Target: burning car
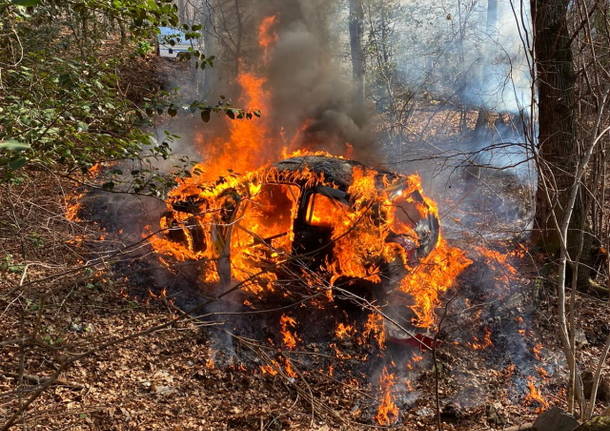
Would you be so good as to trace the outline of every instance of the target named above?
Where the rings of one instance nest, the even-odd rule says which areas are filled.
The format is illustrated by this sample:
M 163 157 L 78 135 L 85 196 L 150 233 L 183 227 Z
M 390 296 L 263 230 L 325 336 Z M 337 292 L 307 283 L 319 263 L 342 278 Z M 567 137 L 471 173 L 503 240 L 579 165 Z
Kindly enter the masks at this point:
M 266 300 L 298 301 L 311 296 L 322 307 L 324 302 L 365 305 L 373 304 L 387 310 L 399 321 L 422 327 L 430 327 L 439 293 L 449 288 L 451 274 L 433 274 L 430 266 L 418 271 L 421 262 L 440 264 L 448 259 L 459 263 L 459 258 L 447 256 L 454 252 L 448 246 L 442 254 L 434 252 L 441 243 L 436 205 L 423 194 L 418 175 L 407 176 L 368 167 L 358 162 L 321 153 L 294 156 L 242 175 L 232 173 L 210 182 L 206 179 L 203 165 L 195 168 L 191 177 L 181 179 L 167 199 L 167 210 L 160 223 L 162 233 L 152 238 L 152 245 L 168 267 L 174 267 L 176 262 L 196 262 L 196 276 L 206 289 L 240 289 L 244 305 L 252 306 Z M 391 312 L 399 304 L 400 313 Z

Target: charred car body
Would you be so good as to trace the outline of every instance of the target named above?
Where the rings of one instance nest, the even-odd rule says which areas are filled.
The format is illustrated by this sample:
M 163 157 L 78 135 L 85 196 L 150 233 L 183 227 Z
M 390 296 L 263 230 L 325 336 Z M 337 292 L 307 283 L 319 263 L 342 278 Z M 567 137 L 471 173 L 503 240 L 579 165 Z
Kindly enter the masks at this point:
M 179 262 L 197 262 L 197 276 L 203 286 L 229 288 L 239 284 L 244 304 L 252 306 L 267 299 L 292 301 L 308 296 L 319 296 L 316 301 L 342 302 L 346 305 L 370 301 L 383 306 L 390 296 L 398 296 L 407 308 L 415 303 L 410 297 L 412 286 L 404 281 L 419 262 L 431 253 L 439 241 L 439 222 L 435 204 L 424 196 L 417 176 L 407 176 L 370 168 L 356 161 L 321 154 L 292 157 L 245 175 L 229 175 L 212 183 L 197 175 L 181 180 L 168 199 L 168 210 L 161 219 L 162 234 L 152 240 L 154 248 L 172 266 L 167 257 Z

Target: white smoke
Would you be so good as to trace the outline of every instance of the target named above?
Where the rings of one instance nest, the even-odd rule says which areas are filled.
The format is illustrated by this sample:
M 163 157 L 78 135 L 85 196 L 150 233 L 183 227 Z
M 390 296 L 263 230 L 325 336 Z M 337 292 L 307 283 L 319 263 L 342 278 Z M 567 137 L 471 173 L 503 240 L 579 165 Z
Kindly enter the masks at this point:
M 487 24 L 487 3 L 475 0 L 431 2 L 416 0 L 400 0 L 402 22 L 397 23 L 400 36 L 397 41 L 399 47 L 397 60 L 398 68 L 404 80 L 421 92 L 429 92 L 435 97 L 453 99 L 472 107 L 482 107 L 499 112 L 517 113 L 528 108 L 531 103 L 531 75 L 527 31 L 531 26 L 529 3 L 500 1 L 497 5 L 497 19 Z

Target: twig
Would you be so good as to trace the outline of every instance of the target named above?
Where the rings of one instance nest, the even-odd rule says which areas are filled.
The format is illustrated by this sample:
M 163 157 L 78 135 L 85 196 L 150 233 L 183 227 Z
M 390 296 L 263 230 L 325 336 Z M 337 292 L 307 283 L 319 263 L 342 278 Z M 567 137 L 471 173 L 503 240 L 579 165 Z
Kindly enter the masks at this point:
M 601 379 L 601 374 L 605 364 L 607 358 L 610 351 L 610 332 L 607 337 L 603 351 L 600 356 L 599 361 L 596 368 L 590 397 L 587 409 L 585 411 L 585 418 L 589 420 L 592 416 L 595 408 L 595 404 L 600 381 Z

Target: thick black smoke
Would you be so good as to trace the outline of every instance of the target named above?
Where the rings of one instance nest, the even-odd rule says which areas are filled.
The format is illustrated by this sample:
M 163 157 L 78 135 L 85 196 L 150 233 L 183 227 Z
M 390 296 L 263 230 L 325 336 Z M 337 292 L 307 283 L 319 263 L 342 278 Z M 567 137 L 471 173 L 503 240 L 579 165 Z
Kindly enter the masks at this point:
M 329 39 L 331 25 L 328 20 L 337 20 L 337 2 L 324 0 L 289 0 L 271 2 L 277 11 L 278 23 L 276 28 L 278 40 L 272 52 L 267 76 L 269 88 L 273 95 L 273 108 L 271 114 L 278 123 L 294 131 L 307 120 L 307 127 L 301 144 L 307 148 L 328 150 L 337 153 L 345 153 L 347 144 L 353 147 L 355 158 L 371 160 L 376 152 L 374 125 L 374 114 L 371 108 L 355 98 L 354 86 L 346 73 L 332 56 L 334 42 Z
M 264 88 L 271 96 L 271 105 L 263 110 L 261 120 L 272 129 L 270 142 L 265 142 L 261 147 L 270 158 L 267 162 L 277 161 L 283 146 L 290 140 L 290 149 L 324 150 L 339 155 L 350 155 L 366 162 L 376 162 L 377 144 L 375 129 L 375 114 L 372 106 L 356 98 L 348 62 L 342 61 L 339 54 L 342 50 L 336 30 L 339 21 L 343 20 L 347 31 L 347 21 L 342 17 L 343 7 L 339 0 L 258 0 L 254 2 L 242 2 L 240 12 L 243 16 L 241 37 L 243 46 L 237 60 L 239 72 L 253 74 L 267 81 Z M 235 94 L 235 59 L 226 59 L 234 54 L 224 51 L 221 43 L 217 55 L 225 59 L 224 63 L 219 61 L 213 73 L 226 78 L 216 82 L 215 94 L 227 94 L 231 96 L 234 104 L 240 106 L 240 94 Z M 272 16 L 276 17 L 269 33 L 276 36 L 267 51 L 258 45 L 259 26 L 264 19 Z M 227 121 L 214 121 L 211 127 L 205 126 L 206 142 L 218 141 L 213 138 L 226 135 Z M 202 154 L 205 159 L 205 145 Z

